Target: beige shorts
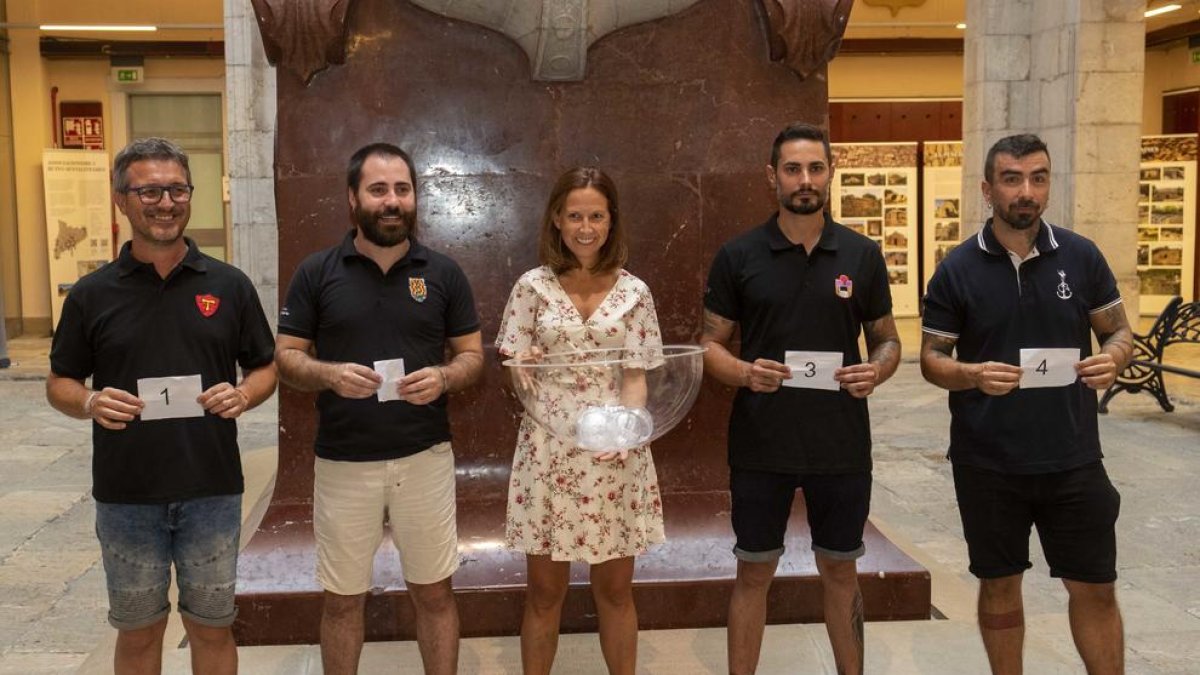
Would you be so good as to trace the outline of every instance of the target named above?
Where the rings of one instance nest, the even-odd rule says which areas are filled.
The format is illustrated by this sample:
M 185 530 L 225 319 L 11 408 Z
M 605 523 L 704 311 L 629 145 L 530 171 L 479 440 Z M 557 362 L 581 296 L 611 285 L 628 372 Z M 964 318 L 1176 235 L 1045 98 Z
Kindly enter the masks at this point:
M 341 595 L 357 595 L 367 592 L 371 586 L 374 558 L 382 540 L 385 520 L 389 523 L 393 542 L 399 552 L 405 581 L 417 584 L 430 584 L 449 578 L 458 569 L 454 459 L 450 443 L 445 442 L 411 456 L 393 460 L 362 462 L 316 459 L 314 495 L 314 531 L 317 544 L 317 578 L 325 590 Z

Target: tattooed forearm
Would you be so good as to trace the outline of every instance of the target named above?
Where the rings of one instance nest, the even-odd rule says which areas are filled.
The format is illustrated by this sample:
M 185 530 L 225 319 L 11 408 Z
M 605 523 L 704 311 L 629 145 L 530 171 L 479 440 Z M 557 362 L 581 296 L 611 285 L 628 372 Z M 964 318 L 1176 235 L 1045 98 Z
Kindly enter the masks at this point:
M 1133 334 L 1125 312 L 1123 302 L 1115 305 L 1090 316 L 1091 325 L 1103 352 L 1110 354 L 1116 363 L 1118 370 L 1123 370 L 1133 356 Z
M 702 342 L 710 340 L 716 340 L 726 344 L 733 334 L 736 322 L 727 319 L 708 310 L 704 310 L 703 315 Z
M 700 342 L 701 346 L 705 348 L 704 358 L 705 373 L 730 387 L 748 386 L 750 364 L 740 360 L 729 350 L 737 324 L 706 309 L 703 314 L 703 331 Z
M 889 314 L 874 321 L 864 322 L 863 326 L 868 350 L 868 361 L 876 365 L 878 370 L 877 384 L 881 384 L 892 376 L 899 364 L 901 352 L 901 346 L 897 328 L 893 317 Z
M 957 339 L 927 332 L 923 332 L 920 362 L 922 374 L 927 381 L 945 389 L 956 391 L 974 388 L 975 384 L 966 368 L 953 356 Z

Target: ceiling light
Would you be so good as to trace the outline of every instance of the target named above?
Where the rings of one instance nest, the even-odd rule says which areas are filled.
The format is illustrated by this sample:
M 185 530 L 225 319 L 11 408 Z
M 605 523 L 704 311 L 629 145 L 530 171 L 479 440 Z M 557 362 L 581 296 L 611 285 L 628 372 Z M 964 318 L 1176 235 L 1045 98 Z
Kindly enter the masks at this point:
M 1170 4 L 1153 9 L 1146 10 L 1144 14 L 1144 18 L 1148 18 L 1175 11 L 1180 9 L 1183 7 L 1178 4 Z
M 76 31 L 99 32 L 152 32 L 157 31 L 157 27 L 153 25 L 89 25 L 85 24 L 69 25 L 45 24 L 47 25 L 40 25 L 39 29 L 45 31 Z
M 961 30 L 965 30 L 967 26 L 965 23 L 957 23 L 954 28 Z

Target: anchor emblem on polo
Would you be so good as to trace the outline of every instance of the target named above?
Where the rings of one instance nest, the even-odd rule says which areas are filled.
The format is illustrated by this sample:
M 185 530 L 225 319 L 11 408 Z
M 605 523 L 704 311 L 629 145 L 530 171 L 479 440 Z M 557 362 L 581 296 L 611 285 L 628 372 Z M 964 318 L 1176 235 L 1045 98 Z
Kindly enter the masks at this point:
M 1073 295 L 1072 291 L 1066 281 L 1066 273 L 1062 269 L 1057 272 L 1061 279 L 1061 283 L 1057 285 L 1056 294 L 1060 299 L 1065 300 L 1070 299 Z

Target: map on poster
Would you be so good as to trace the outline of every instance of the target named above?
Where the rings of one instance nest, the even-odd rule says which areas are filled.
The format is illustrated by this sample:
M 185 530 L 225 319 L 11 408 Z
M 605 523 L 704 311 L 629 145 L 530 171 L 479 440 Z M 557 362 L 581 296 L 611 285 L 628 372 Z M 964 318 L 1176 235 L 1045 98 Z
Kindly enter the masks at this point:
M 1140 283 L 1140 309 L 1143 314 L 1157 315 L 1175 294 L 1182 296 L 1185 302 L 1193 300 L 1196 236 L 1197 135 L 1193 134 L 1143 137 L 1141 141 L 1141 158 L 1137 236 L 1137 266 Z
M 108 153 L 103 151 L 47 149 L 43 151 L 43 169 L 49 272 L 53 325 L 57 325 L 64 299 L 72 286 L 79 278 L 109 262 L 112 255 L 112 224 Z
M 938 263 L 969 234 L 962 225 L 961 215 L 962 183 L 962 160 L 963 146 L 961 142 L 925 142 L 924 147 L 923 167 L 924 205 L 923 267 L 926 286 Z
M 898 317 L 914 317 L 918 315 L 917 242 L 916 198 L 917 194 L 917 143 L 882 143 L 878 144 L 833 144 L 836 171 L 831 189 L 831 209 L 834 220 L 873 240 L 881 247 L 887 267 L 893 302 L 893 314 Z

